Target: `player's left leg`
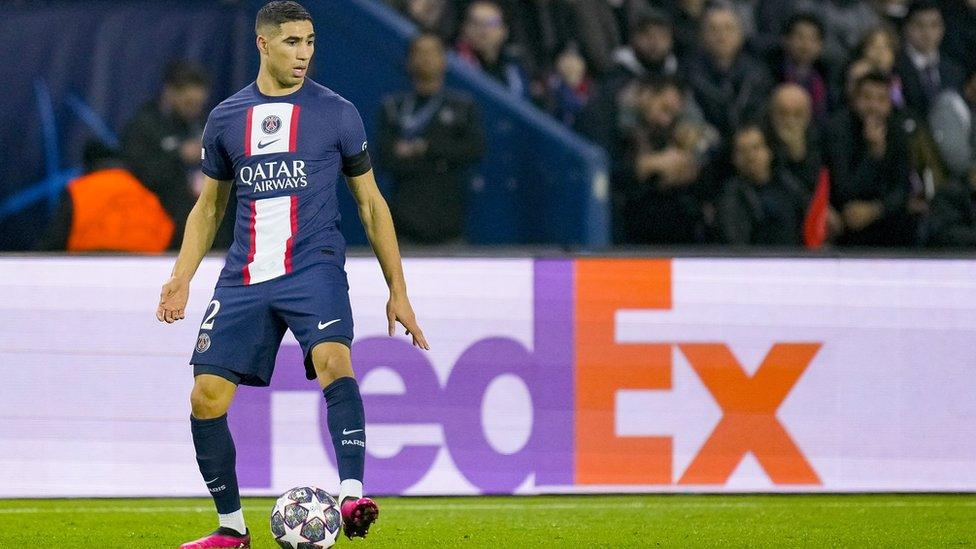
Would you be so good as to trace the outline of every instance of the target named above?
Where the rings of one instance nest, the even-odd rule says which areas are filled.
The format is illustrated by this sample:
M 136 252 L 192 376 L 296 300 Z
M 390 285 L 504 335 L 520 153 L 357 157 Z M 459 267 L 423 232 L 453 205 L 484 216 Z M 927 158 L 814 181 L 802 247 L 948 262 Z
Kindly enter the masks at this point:
M 305 367 L 307 380 L 317 379 L 322 387 L 327 406 L 328 424 L 334 447 L 341 484 L 339 501 L 344 531 L 348 537 L 365 536 L 370 526 L 378 515 L 378 508 L 371 499 L 363 497 L 363 475 L 365 459 L 365 420 L 361 396 L 352 368 L 350 350 L 354 335 L 353 320 L 348 291 L 349 287 L 346 275 L 340 264 L 318 264 L 284 278 L 275 286 L 274 310 L 291 330 L 301 345 L 305 355 Z
M 326 341 L 316 344 L 309 354 L 319 383 L 327 403 L 328 424 L 335 451 L 341 484 L 339 499 L 345 534 L 350 538 L 355 536 L 364 537 L 378 516 L 378 507 L 372 499 L 363 497 L 363 477 L 365 458 L 365 421 L 363 405 L 358 385 L 353 374 L 349 347 L 342 343 Z

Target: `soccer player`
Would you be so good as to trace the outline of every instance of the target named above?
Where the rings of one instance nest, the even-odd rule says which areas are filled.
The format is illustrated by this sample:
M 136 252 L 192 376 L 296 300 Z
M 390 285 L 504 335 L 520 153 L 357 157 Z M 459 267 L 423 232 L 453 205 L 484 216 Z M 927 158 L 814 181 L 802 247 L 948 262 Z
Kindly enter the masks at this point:
M 336 182 L 340 168 L 358 205 L 360 216 L 391 292 L 386 311 L 391 335 L 399 321 L 417 346 L 429 349 L 407 296 L 397 242 L 389 210 L 374 181 L 362 121 L 354 105 L 306 76 L 316 40 L 310 15 L 302 6 L 292 1 L 273 1 L 257 12 L 256 31 L 261 63 L 256 81 L 221 103 L 210 113 L 203 137 L 202 170 L 206 176 L 203 191 L 188 217 L 183 243 L 170 279 L 163 285 L 156 318 L 169 324 L 184 318 L 190 280 L 212 243 L 232 189 L 237 193 L 238 203 L 234 240 L 202 323 L 192 359 L 194 384 L 191 394 L 191 429 L 198 465 L 219 514 L 219 528 L 208 536 L 182 545 L 183 549 L 250 547 L 250 538 L 242 513 L 235 467 L 235 449 L 225 416 L 238 385 L 268 386 L 283 333 L 289 327 L 303 347 L 307 379 L 317 379 L 323 390 L 341 483 L 339 499 L 345 535 L 364 537 L 379 511 L 374 501 L 364 497 L 362 484 L 365 455 L 364 411 L 350 356 L 353 327 L 344 262 L 345 244 L 338 228 Z

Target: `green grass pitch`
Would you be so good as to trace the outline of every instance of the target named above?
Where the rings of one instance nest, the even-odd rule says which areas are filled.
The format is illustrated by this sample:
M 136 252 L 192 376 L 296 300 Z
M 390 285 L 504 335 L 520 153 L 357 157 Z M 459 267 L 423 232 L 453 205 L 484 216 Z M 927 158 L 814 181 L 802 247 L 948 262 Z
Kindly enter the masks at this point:
M 637 547 L 917 547 L 976 546 L 976 495 L 630 495 L 622 496 L 475 497 L 469 498 L 380 498 L 381 515 L 367 539 L 350 541 L 341 536 L 337 547 L 383 548 L 392 547 Z M 215 528 L 216 519 L 209 499 L 86 499 L 82 500 L 0 500 L 0 548 L 54 547 L 71 548 L 174 548 Z M 274 500 L 268 498 L 245 498 L 244 508 L 253 538 L 253 549 L 277 548 L 269 531 L 268 516 Z

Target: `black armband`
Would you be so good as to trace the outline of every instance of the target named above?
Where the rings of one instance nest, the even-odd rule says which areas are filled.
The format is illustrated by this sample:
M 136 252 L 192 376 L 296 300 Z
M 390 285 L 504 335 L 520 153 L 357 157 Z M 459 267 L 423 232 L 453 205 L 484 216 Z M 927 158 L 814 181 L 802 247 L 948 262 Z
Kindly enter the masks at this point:
M 343 165 L 342 170 L 344 174 L 349 177 L 353 177 L 365 174 L 371 169 L 371 163 L 369 154 L 367 150 L 364 150 L 360 153 L 351 157 L 343 157 L 342 161 Z

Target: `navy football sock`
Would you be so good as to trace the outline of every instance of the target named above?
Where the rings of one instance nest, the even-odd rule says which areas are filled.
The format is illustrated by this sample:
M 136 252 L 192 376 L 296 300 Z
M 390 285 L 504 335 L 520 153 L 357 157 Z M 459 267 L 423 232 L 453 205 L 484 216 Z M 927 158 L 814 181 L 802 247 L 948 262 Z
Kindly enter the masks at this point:
M 331 434 L 336 456 L 340 481 L 351 479 L 362 482 L 365 457 L 365 421 L 363 405 L 357 381 L 351 377 L 343 377 L 334 381 L 323 390 L 327 405 L 327 414 L 329 430 Z
M 236 463 L 236 452 L 225 414 L 217 418 L 201 420 L 191 416 L 191 429 L 198 465 L 205 482 L 215 502 L 216 508 L 219 514 L 229 514 L 241 509 L 239 490 L 235 467 Z

